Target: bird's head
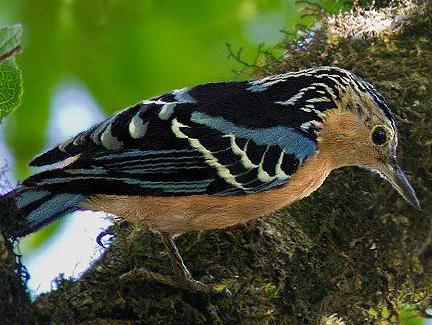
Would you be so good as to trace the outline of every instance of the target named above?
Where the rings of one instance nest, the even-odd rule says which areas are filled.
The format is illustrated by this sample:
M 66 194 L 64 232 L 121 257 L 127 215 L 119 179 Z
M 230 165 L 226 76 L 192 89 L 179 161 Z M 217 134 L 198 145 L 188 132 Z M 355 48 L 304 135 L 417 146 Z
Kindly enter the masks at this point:
M 370 84 L 355 76 L 350 74 L 351 83 L 340 88 L 338 99 L 334 100 L 338 108 L 329 110 L 326 114 L 320 131 L 318 140 L 332 152 L 332 161 L 335 168 L 346 166 L 360 166 L 379 173 L 385 179 L 410 203 L 420 210 L 420 204 L 412 187 L 398 163 L 396 151 L 398 141 L 395 120 L 384 99 Z

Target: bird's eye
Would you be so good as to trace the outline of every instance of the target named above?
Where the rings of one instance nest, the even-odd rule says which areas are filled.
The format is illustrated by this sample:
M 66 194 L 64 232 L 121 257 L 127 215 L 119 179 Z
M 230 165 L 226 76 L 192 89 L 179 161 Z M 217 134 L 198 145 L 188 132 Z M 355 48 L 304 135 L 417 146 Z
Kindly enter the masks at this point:
M 380 126 L 378 126 L 374 128 L 374 129 L 371 136 L 373 143 L 377 145 L 382 145 L 386 143 L 388 139 L 387 132 L 384 127 Z

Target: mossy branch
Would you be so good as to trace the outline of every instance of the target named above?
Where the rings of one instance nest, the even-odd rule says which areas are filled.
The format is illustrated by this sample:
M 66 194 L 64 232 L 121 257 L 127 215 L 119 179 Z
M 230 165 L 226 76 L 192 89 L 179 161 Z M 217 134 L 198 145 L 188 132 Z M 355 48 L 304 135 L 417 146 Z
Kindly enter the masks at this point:
M 0 201 L 0 314 L 7 325 L 9 323 L 27 324 L 32 318 L 31 302 L 27 291 L 26 291 L 22 277 L 22 266 L 19 260 L 13 251 L 13 242 L 8 235 L 8 230 L 18 225 L 15 220 L 20 220 L 20 215 L 16 208 L 12 200 L 8 201 Z

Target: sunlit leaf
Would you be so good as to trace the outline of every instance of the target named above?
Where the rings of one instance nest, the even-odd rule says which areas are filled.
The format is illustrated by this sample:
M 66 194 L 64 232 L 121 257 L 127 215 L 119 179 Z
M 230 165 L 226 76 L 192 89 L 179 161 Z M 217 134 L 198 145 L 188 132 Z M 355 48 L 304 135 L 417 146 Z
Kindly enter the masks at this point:
M 400 323 L 404 325 L 422 325 L 424 324 L 424 320 L 420 317 L 419 313 L 415 308 L 407 307 L 400 312 Z
M 0 62 L 0 121 L 18 105 L 20 101 L 20 97 L 22 93 L 22 88 L 21 71 L 18 67 L 13 58 Z

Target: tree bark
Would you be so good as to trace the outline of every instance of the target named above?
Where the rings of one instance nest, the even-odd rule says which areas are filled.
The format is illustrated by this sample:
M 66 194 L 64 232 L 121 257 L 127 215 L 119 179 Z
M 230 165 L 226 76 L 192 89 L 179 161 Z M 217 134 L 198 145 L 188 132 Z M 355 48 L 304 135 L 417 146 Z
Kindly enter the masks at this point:
M 322 18 L 321 27 L 286 45 L 286 54 L 282 60 L 274 61 L 255 71 L 255 75 L 264 75 L 323 65 L 335 65 L 352 71 L 370 82 L 385 96 L 396 115 L 399 129 L 399 156 L 417 191 L 423 207 L 421 213 L 408 206 L 387 183 L 365 171 L 355 168 L 347 168 L 333 172 L 320 189 L 309 197 L 269 217 L 225 230 L 186 234 L 177 240 L 180 251 L 195 279 L 224 283 L 232 292 L 232 297 L 206 295 L 137 279 L 118 287 L 118 276 L 137 267 L 165 274 L 172 274 L 170 262 L 157 235 L 122 224 L 112 228 L 118 234 L 103 257 L 77 281 L 58 279 L 58 289 L 38 298 L 31 306 L 32 323 L 151 324 L 338 324 L 395 323 L 402 308 L 409 306 L 425 314 L 432 297 L 432 226 L 431 222 L 432 202 L 432 137 L 432 4 L 425 1 L 377 1 L 375 7 L 366 9 L 356 8 L 352 12 Z M 6 263 L 1 260 L 0 285 L 13 293 L 14 305 L 25 310 L 30 305 L 21 287 L 2 286 L 5 278 L 16 284 L 17 278 L 10 279 L 13 270 L 10 250 L 6 250 Z M 1 293 L 0 304 L 10 298 Z M 4 250 L 4 241 L 0 241 L 0 255 Z

